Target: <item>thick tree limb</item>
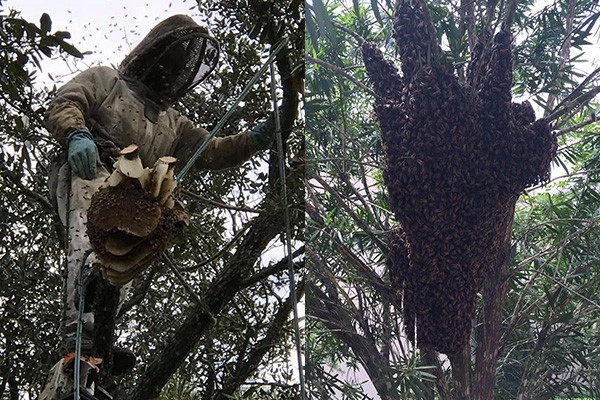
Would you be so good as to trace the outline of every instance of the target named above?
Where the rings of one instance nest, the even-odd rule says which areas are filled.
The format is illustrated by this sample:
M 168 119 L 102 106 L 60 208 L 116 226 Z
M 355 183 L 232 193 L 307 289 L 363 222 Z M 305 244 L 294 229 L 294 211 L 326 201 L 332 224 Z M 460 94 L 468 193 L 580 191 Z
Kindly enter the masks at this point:
M 466 32 L 468 40 L 469 50 L 472 53 L 475 47 L 477 39 L 477 34 L 475 22 L 475 1 L 471 0 L 461 0 L 460 4 L 459 13 L 460 17 L 459 26 L 459 32 L 461 36 Z
M 449 355 L 450 363 L 451 361 L 452 376 L 454 381 L 455 387 L 453 399 L 460 400 L 472 400 L 471 393 L 471 367 L 470 348 L 468 342 L 459 352 Z
M 512 206 L 506 210 L 506 220 L 508 220 L 501 250 L 496 263 L 484 281 L 483 292 L 484 305 L 481 313 L 482 319 L 477 331 L 477 340 L 473 387 L 474 400 L 483 400 L 493 398 L 496 380 L 496 365 L 498 357 L 500 338 L 500 329 L 503 319 L 503 309 L 508 283 L 511 246 L 511 235 L 514 217 L 515 202 L 511 202 Z
M 422 356 L 423 364 L 426 365 L 433 366 L 435 370 L 431 371 L 436 377 L 435 386 L 436 386 L 441 400 L 451 400 L 451 394 L 448 385 L 444 376 L 444 372 L 441 365 L 438 354 L 432 350 L 422 349 Z

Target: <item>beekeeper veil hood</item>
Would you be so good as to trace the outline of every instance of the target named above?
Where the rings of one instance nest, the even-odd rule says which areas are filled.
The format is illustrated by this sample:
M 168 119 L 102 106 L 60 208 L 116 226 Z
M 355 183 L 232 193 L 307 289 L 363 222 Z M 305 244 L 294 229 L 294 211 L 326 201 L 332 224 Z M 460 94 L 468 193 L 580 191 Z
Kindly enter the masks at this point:
M 219 46 L 217 40 L 211 37 L 206 29 L 196 24 L 193 19 L 185 15 L 174 15 L 161 22 L 151 30 L 148 34 L 131 52 L 122 62 L 119 69 L 120 75 L 137 90 L 164 108 L 168 107 L 207 77 L 216 66 L 219 54 Z

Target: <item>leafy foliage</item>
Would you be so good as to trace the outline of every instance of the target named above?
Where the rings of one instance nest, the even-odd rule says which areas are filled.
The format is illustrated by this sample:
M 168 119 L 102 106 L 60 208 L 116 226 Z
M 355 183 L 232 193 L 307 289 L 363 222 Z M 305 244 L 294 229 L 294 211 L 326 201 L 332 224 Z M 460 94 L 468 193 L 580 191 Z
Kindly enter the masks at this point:
M 57 335 L 63 301 L 60 296 L 61 278 L 60 266 L 65 261 L 57 241 L 57 225 L 53 218 L 45 181 L 48 165 L 52 156 L 48 150 L 50 142 L 42 127 L 43 106 L 50 94 L 35 88 L 34 84 L 41 59 L 58 52 L 66 52 L 80 57 L 80 53 L 64 40 L 70 36 L 67 32 L 51 32 L 51 18 L 43 13 L 38 25 L 24 20 L 15 12 L 0 15 L 0 111 L 3 116 L 0 120 L 0 171 L 1 233 L 0 304 L 2 312 L 0 316 L 0 359 L 0 397 L 5 398 L 17 398 L 19 392 L 35 392 L 43 382 L 44 377 L 40 369 L 54 362 L 53 349 L 60 347 Z
M 132 391 L 151 388 L 158 393 L 166 382 L 160 399 L 241 398 L 254 392 L 265 393 L 265 398 L 292 398 L 298 391 L 296 364 L 290 361 L 293 344 L 288 263 L 281 260 L 285 232 L 282 222 L 281 189 L 277 166 L 279 161 L 275 147 L 234 170 L 214 173 L 200 172 L 188 175 L 180 194 L 191 214 L 190 227 L 169 252 L 169 258 L 184 276 L 185 282 L 208 305 L 219 303 L 214 323 L 192 325 L 189 335 L 191 346 L 173 362 L 174 372 L 165 372 L 147 385 L 150 364 L 161 366 L 160 354 L 168 354 L 176 334 L 182 335 L 187 321 L 198 316 L 198 301 L 175 276 L 166 258 L 158 261 L 138 280 L 117 318 L 118 345 L 132 348 L 139 358 L 134 375 L 114 381 L 119 398 L 133 398 Z M 49 166 L 60 148 L 42 126 L 43 111 L 53 93 L 35 85 L 41 58 L 60 52 L 79 57 L 80 53 L 66 41 L 68 32 L 51 33 L 51 18 L 45 13 L 37 26 L 12 13 L 0 16 L 0 53 L 2 64 L 0 108 L 4 117 L 0 120 L 0 194 L 2 221 L 0 300 L 0 398 L 34 397 L 43 384 L 47 370 L 60 358 L 60 321 L 63 303 L 61 287 L 65 260 L 58 238 L 64 234 L 54 216 L 46 185 Z M 290 75 L 301 68 L 304 41 L 299 2 L 262 3 L 262 9 L 253 9 L 254 3 L 208 1 L 202 4 L 207 24 L 220 42 L 223 60 L 219 71 L 206 83 L 204 92 L 191 93 L 176 107 L 199 125 L 211 129 L 256 70 L 280 34 L 291 38 L 277 66 L 279 85 L 289 85 L 277 94 L 287 99 L 281 109 L 284 140 L 289 210 L 292 223 L 292 239 L 296 252 L 294 267 L 302 267 L 302 202 L 301 169 L 290 161 L 302 151 L 302 121 L 298 120 L 298 87 L 289 88 Z M 267 117 L 271 108 L 268 76 L 262 78 L 222 134 L 240 133 Z M 220 292 L 209 292 L 220 282 L 236 284 Z M 254 23 L 260 23 L 265 35 L 250 32 Z M 303 295 L 300 273 L 296 278 L 298 297 Z M 263 236 L 256 233 L 266 225 Z

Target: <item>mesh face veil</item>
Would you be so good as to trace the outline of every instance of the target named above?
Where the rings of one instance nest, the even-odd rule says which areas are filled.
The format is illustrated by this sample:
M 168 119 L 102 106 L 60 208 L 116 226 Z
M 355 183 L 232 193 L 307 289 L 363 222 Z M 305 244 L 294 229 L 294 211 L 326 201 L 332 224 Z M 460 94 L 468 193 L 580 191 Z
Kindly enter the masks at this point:
M 134 84 L 142 84 L 145 94 L 158 104 L 165 106 L 170 105 L 176 101 L 206 78 L 216 67 L 219 55 L 219 46 L 217 41 L 203 28 L 199 26 L 187 16 L 174 16 L 160 23 L 148 35 L 124 60 L 120 67 L 121 77 Z
M 146 71 L 140 78 L 141 82 L 150 89 L 151 95 L 162 98 L 161 102 L 171 103 L 177 100 L 207 77 L 216 66 L 219 52 L 217 43 L 210 36 L 200 33 L 193 33 L 181 37 L 172 42 L 172 34 L 164 40 L 172 43 L 164 47 L 159 43 L 156 48 L 164 48 L 161 54 L 157 54 L 153 62 L 146 64 Z

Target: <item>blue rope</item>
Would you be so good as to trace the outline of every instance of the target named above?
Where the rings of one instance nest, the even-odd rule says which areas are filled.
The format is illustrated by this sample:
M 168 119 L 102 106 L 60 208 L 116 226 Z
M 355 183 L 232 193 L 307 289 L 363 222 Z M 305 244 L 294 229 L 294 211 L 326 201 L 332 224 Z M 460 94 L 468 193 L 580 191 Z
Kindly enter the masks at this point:
M 79 270 L 77 283 L 79 290 L 79 304 L 76 331 L 75 358 L 74 361 L 74 400 L 80 400 L 80 363 L 81 353 L 82 331 L 83 323 L 84 297 L 83 279 L 82 277 L 85 265 L 88 258 L 92 251 L 90 248 L 84 253 Z
M 234 112 L 236 107 L 250 91 L 255 83 L 271 64 L 275 57 L 288 41 L 288 37 L 283 37 L 279 42 L 271 53 L 269 57 L 264 64 L 248 83 L 229 109 L 218 122 L 216 126 L 212 129 L 210 133 L 203 143 L 199 147 L 179 173 L 176 178 L 179 183 L 189 171 L 200 155 L 208 145 L 210 141 L 220 130 Z
M 284 158 L 282 133 L 281 130 L 276 91 L 276 78 L 273 64 L 270 65 L 271 83 L 271 94 L 274 111 L 274 116 L 277 150 L 279 158 L 279 170 L 280 174 L 285 226 L 286 232 L 286 254 L 288 261 L 288 271 L 290 282 L 290 296 L 292 302 L 295 342 L 297 357 L 301 396 L 303 400 L 307 398 L 304 382 L 300 333 L 297 295 L 296 297 L 294 270 L 292 257 L 291 230 L 291 226 L 289 214 Z

